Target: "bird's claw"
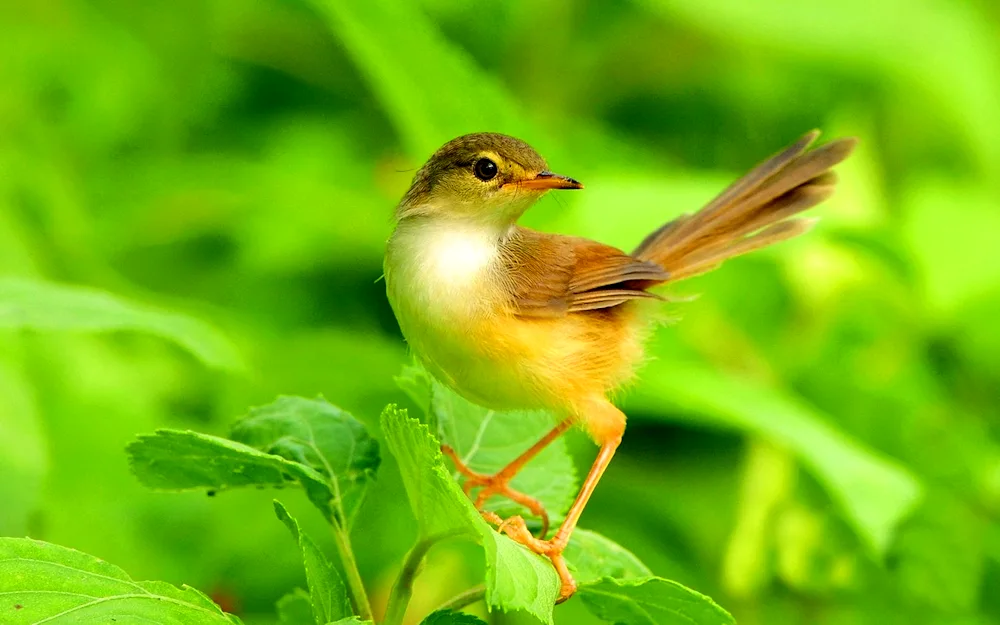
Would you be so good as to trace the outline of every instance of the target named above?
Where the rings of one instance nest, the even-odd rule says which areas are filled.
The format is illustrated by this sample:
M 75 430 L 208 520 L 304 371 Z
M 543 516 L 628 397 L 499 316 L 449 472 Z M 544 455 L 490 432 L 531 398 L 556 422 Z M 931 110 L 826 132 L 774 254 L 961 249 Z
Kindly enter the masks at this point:
M 550 540 L 540 540 L 531 534 L 521 516 L 512 516 L 501 522 L 497 528 L 498 532 L 505 534 L 513 540 L 524 546 L 533 552 L 549 558 L 558 573 L 560 580 L 560 592 L 556 603 L 561 603 L 573 595 L 577 589 L 577 585 L 570 572 L 563 556 L 563 552 L 566 546 L 566 541 L 561 539 L 557 536 Z
M 552 550 L 553 546 L 551 542 L 539 539 L 533 536 L 528 529 L 523 517 L 516 515 L 503 520 L 501 524 L 496 528 L 498 532 L 505 534 L 515 541 L 525 546 L 534 552 L 543 555 L 548 555 Z
M 504 519 L 494 512 L 485 510 L 480 512 L 483 519 L 492 525 L 499 527 L 504 523 Z
M 462 487 L 467 496 L 472 497 L 472 491 L 476 488 L 481 488 L 474 500 L 475 507 L 482 512 L 483 506 L 490 497 L 494 495 L 505 497 L 525 507 L 534 515 L 541 519 L 542 527 L 539 536 L 545 536 L 549 528 L 549 517 L 543 505 L 537 499 L 509 487 L 509 478 L 501 472 L 493 475 L 482 474 L 472 470 L 461 460 L 456 452 L 449 445 L 441 445 L 441 451 L 451 459 L 457 471 L 466 478 Z
M 486 475 L 471 470 L 451 447 L 442 444 L 441 451 L 451 458 L 458 472 L 466 478 L 462 489 L 471 499 L 474 488 L 482 488 L 473 501 L 485 521 L 497 527 L 498 532 L 504 534 L 533 552 L 550 559 L 560 578 L 560 590 L 556 603 L 561 603 L 574 594 L 577 586 L 568 568 L 562 553 L 566 546 L 566 540 L 558 535 L 549 541 L 541 539 L 548 533 L 549 521 L 547 512 L 538 500 L 518 491 L 511 489 L 508 484 L 509 478 L 501 472 L 493 475 Z M 523 517 L 518 515 L 504 519 L 495 512 L 481 509 L 491 495 L 500 495 L 522 505 L 542 520 L 542 530 L 537 538 L 529 530 Z

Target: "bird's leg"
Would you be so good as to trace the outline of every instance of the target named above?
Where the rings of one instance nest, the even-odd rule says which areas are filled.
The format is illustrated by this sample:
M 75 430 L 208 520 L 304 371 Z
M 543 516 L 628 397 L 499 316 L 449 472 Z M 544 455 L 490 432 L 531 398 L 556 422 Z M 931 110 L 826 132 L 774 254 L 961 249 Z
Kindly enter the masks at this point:
M 451 447 L 443 444 L 442 451 L 451 458 L 456 468 L 466 479 L 463 485 L 464 492 L 471 497 L 473 488 L 482 487 L 474 501 L 476 508 L 481 510 L 486 501 L 495 494 L 506 497 L 528 509 L 532 514 L 541 518 L 542 524 L 541 536 L 545 537 L 549 528 L 549 517 L 543 505 L 535 498 L 510 488 L 509 482 L 526 464 L 572 425 L 572 420 L 565 419 L 531 447 L 499 471 L 491 475 L 482 474 L 471 470 Z M 498 523 L 500 519 L 495 513 L 484 513 L 484 518 L 493 523 Z
M 567 515 L 551 540 L 541 540 L 531 535 L 521 517 L 511 517 L 504 521 L 498 529 L 536 553 L 546 556 L 551 560 L 560 578 L 561 586 L 557 603 L 563 602 L 575 593 L 577 586 L 569 571 L 562 554 L 588 501 L 619 446 L 624 432 L 624 415 L 610 404 L 605 405 L 613 410 L 605 412 L 611 419 L 597 425 L 597 429 L 602 430 L 591 434 L 597 434 L 602 441 L 599 453 Z

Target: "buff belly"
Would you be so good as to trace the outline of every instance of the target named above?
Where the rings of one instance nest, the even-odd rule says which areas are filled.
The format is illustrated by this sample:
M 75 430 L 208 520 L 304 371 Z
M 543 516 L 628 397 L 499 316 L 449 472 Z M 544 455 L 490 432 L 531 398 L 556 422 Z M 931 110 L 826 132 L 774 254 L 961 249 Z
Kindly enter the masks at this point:
M 407 343 L 434 376 L 474 403 L 497 409 L 544 408 L 565 414 L 576 414 L 629 377 L 635 363 L 641 358 L 641 348 L 633 311 L 629 305 L 604 310 L 573 313 L 554 318 L 518 317 L 507 312 L 510 298 L 498 276 L 498 255 L 495 243 L 473 231 L 420 229 L 415 231 L 397 230 L 387 248 L 385 271 L 388 297 Z

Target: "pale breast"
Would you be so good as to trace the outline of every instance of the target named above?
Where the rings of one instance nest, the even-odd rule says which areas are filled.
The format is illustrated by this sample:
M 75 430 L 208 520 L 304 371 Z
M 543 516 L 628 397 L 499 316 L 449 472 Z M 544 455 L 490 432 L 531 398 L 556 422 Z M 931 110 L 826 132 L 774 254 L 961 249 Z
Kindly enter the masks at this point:
M 422 223 L 413 225 L 400 224 L 388 243 L 385 266 L 388 297 L 405 338 L 424 363 L 440 378 L 461 392 L 469 391 L 493 366 L 483 348 L 496 333 L 496 314 L 504 308 L 505 292 L 498 277 L 499 237 L 476 228 Z M 488 399 L 476 393 L 478 401 Z
M 447 328 L 449 333 L 461 332 L 483 317 L 492 315 L 503 295 L 497 284 L 498 241 L 496 236 L 476 228 L 447 224 L 419 224 L 412 227 L 402 223 L 389 242 L 386 258 L 386 277 L 389 297 L 397 316 L 412 331 L 419 332 L 435 327 Z

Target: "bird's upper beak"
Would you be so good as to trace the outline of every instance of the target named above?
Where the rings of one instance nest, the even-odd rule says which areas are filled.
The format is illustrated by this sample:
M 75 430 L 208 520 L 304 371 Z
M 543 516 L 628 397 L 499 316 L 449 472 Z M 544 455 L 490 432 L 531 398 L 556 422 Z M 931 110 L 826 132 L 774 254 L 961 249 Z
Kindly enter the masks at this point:
M 572 178 L 547 171 L 541 171 L 532 178 L 520 181 L 516 184 L 521 188 L 540 190 L 559 189 L 583 189 L 583 184 Z

